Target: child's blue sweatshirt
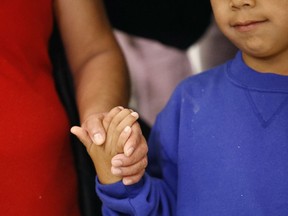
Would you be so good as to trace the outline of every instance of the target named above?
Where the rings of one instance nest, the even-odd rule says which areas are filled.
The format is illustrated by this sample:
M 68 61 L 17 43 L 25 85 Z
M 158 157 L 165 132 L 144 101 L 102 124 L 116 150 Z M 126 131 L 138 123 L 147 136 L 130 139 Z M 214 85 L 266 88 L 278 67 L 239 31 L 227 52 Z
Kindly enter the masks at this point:
M 149 141 L 150 167 L 140 182 L 134 185 L 126 187 L 120 182 L 110 185 L 102 185 L 96 182 L 96 190 L 103 202 L 103 215 L 152 215 L 205 216 L 288 216 L 288 76 L 283 76 L 270 73 L 259 73 L 250 68 L 243 62 L 240 52 L 235 59 L 223 65 L 185 80 L 178 86 L 164 110 L 159 114 Z

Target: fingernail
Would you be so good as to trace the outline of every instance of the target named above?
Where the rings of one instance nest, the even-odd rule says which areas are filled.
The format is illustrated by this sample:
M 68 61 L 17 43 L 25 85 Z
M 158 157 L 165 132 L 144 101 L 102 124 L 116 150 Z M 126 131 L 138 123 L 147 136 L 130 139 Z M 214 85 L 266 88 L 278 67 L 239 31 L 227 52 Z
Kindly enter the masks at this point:
M 130 114 L 136 118 L 140 117 L 138 116 L 140 115 L 136 112 L 133 112 Z
M 122 173 L 121 169 L 113 167 L 111 167 L 111 171 L 113 175 L 120 175 Z
M 127 133 L 131 131 L 131 127 L 130 126 L 126 126 L 124 129 L 124 132 Z
M 126 178 L 125 177 L 122 181 L 124 185 L 131 185 L 132 184 L 132 180 Z
M 128 158 L 131 154 L 132 156 L 133 151 L 134 153 L 134 149 L 135 148 L 131 147 L 126 151 L 125 150 L 125 154 Z
M 112 166 L 117 167 L 119 167 L 123 165 L 123 162 L 121 160 L 117 159 L 111 161 Z
M 93 137 L 94 142 L 96 145 L 100 145 L 103 144 L 104 140 L 101 134 L 100 133 L 96 133 Z

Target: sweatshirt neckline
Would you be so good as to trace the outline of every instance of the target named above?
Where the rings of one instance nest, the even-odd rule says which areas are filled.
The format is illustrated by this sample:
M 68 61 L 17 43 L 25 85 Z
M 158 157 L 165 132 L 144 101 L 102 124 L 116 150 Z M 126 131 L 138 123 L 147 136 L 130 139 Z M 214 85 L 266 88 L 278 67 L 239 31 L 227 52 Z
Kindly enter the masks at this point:
M 240 86 L 246 88 L 253 90 L 263 91 L 278 92 L 284 92 L 288 93 L 288 76 L 281 75 L 272 73 L 262 73 L 255 70 L 249 67 L 244 61 L 242 57 L 242 53 L 239 51 L 236 55 L 234 59 L 232 60 L 228 66 L 227 74 L 231 81 Z

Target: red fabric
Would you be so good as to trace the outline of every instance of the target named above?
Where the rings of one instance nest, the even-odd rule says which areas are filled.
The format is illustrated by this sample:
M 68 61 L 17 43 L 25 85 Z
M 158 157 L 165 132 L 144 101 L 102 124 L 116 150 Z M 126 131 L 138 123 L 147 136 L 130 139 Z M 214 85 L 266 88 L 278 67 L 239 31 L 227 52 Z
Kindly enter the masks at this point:
M 0 145 L 0 215 L 11 216 L 23 215 L 36 216 L 50 216 L 79 215 L 76 183 L 76 175 L 73 164 L 73 159 L 69 141 L 69 130 L 68 119 L 57 95 L 54 84 L 51 71 L 51 65 L 47 51 L 49 38 L 52 30 L 52 0 L 1 0 L 0 27 Z

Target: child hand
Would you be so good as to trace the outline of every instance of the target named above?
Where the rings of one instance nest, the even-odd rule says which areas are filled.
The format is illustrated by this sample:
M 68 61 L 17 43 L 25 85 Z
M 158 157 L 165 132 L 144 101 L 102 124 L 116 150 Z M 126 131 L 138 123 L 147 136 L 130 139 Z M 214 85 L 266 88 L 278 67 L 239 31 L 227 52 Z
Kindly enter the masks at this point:
M 112 163 L 111 171 L 113 175 L 120 176 L 123 178 L 122 180 L 125 185 L 129 185 L 137 183 L 142 177 L 145 171 L 148 161 L 147 157 L 148 147 L 145 139 L 143 135 L 139 124 L 137 122 L 132 125 L 132 131 L 127 141 L 124 146 L 124 153 L 126 149 L 134 149 L 133 154 L 129 155 L 122 153 L 123 154 L 118 154 L 112 158 L 111 165 Z

